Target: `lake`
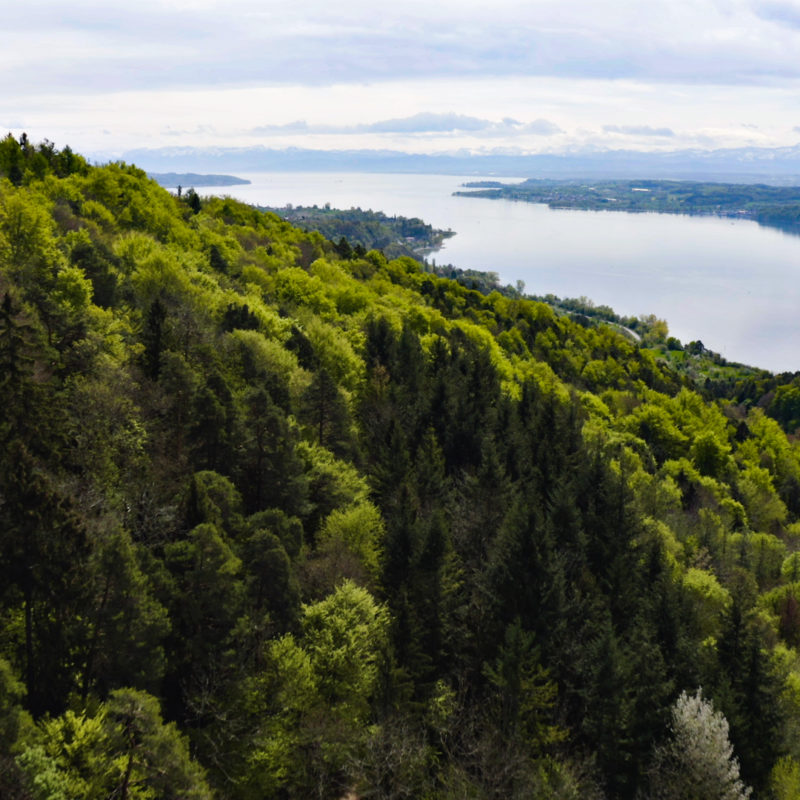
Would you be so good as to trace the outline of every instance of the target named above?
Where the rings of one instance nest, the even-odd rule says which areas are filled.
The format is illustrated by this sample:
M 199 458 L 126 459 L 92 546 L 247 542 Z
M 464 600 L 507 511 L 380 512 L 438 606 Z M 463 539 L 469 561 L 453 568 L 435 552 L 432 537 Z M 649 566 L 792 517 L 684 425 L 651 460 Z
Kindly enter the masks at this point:
M 241 174 L 252 184 L 216 189 L 200 188 L 201 193 L 226 194 L 250 203 L 271 206 L 329 204 L 338 208 L 356 207 L 422 219 L 438 228 L 451 229 L 457 233 L 432 258 L 461 268 L 496 271 L 504 284 L 524 280 L 528 294 L 587 297 L 624 315 L 655 314 L 668 322 L 670 333 L 685 343 L 697 339 L 729 359 L 776 371 L 800 371 L 800 237 L 763 227 L 752 221 L 676 215 L 554 210 L 538 204 L 451 196 L 469 177 L 422 175 L 307 173 Z

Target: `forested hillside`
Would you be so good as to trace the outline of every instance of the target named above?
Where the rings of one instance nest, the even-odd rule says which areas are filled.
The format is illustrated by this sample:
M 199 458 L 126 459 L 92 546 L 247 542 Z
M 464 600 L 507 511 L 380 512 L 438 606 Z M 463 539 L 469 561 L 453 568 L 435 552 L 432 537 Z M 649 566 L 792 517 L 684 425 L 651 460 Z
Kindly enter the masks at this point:
M 378 250 L 348 259 L 327 239 L 229 199 L 178 200 L 130 165 L 91 166 L 69 151 L 7 138 L 0 143 L 0 622 L 0 796 L 13 800 L 189 798 L 690 798 L 792 798 L 800 797 L 800 453 L 797 442 L 739 386 L 737 397 L 708 399 L 660 360 L 647 336 L 638 344 L 607 326 L 581 325 L 540 302 L 480 292 L 426 272 L 411 258 L 388 260 Z
M 360 208 L 334 209 L 327 204 L 323 207 L 313 206 L 264 207 L 260 210 L 273 212 L 305 230 L 317 231 L 327 238 L 337 243 L 337 252 L 346 259 L 363 256 L 370 249 L 379 249 L 388 257 L 409 256 L 418 260 L 440 247 L 445 239 L 452 236 L 454 232 L 436 229 L 419 219 L 399 216 L 389 216 L 380 211 L 364 210 Z

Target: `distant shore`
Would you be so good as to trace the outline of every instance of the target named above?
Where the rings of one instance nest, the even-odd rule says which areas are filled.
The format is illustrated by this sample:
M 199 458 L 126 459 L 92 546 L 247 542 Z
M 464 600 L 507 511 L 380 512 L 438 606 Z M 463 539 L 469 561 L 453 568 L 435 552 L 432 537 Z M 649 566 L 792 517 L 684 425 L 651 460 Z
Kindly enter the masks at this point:
M 715 216 L 753 220 L 762 225 L 796 234 L 800 233 L 800 187 L 657 180 L 563 181 L 530 179 L 513 184 L 490 180 L 464 183 L 464 188 L 470 190 L 454 192 L 458 196 L 491 199 L 505 199 L 544 204 L 556 209 L 603 210 Z
M 148 176 L 165 188 L 192 187 L 214 187 L 251 184 L 250 180 L 240 178 L 233 175 L 217 174 L 178 173 L 170 172 L 168 173 L 148 173 Z

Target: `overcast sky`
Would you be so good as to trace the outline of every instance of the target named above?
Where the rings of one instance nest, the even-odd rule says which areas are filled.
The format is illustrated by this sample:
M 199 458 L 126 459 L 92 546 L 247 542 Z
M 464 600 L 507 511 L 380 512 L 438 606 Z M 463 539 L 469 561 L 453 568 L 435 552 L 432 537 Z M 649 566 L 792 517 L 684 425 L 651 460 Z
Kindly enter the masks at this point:
M 383 148 L 422 152 L 553 152 L 589 148 L 661 150 L 752 146 L 773 147 L 800 144 L 800 0 L 469 0 L 339 0 L 225 0 L 140 0 L 123 4 L 112 0 L 29 1 L 5 6 L 0 31 L 0 128 L 90 153 L 114 154 L 133 147 L 262 145 L 270 147 Z

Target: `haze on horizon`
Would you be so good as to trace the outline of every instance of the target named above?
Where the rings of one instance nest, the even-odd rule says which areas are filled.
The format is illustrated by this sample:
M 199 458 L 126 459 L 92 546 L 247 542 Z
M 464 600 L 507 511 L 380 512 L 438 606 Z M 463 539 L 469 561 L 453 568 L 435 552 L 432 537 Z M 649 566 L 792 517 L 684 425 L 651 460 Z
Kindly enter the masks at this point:
M 136 5 L 77 0 L 67 5 L 45 0 L 7 7 L 0 37 L 0 129 L 72 147 L 94 158 L 114 157 L 131 148 L 186 147 L 306 147 L 320 149 L 391 149 L 419 153 L 552 153 L 611 149 L 653 151 L 739 147 L 785 147 L 800 144 L 800 2 L 794 0 L 659 0 L 645 4 L 629 0 L 598 4 L 577 0 L 499 0 L 490 7 L 475 0 L 381 3 L 352 0 L 336 5 L 315 0 L 284 4 L 251 0 L 144 0 Z

